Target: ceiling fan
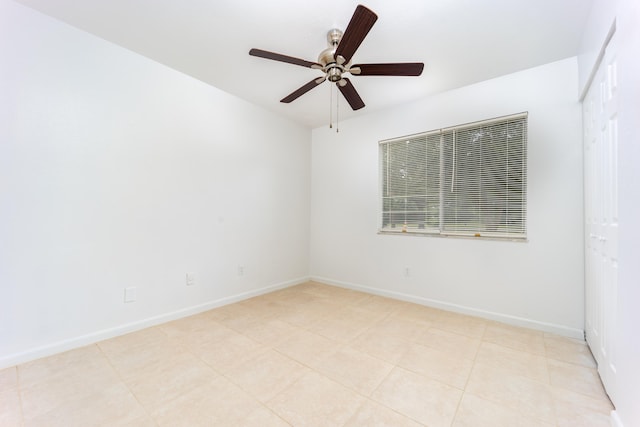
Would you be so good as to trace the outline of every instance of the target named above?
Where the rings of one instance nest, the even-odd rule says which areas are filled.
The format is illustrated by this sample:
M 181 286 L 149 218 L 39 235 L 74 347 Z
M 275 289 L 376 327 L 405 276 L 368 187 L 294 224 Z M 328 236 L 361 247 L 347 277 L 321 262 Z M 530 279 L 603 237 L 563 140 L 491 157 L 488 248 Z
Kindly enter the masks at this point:
M 424 63 L 401 63 L 351 64 L 352 57 L 378 18 L 376 14 L 364 6 L 358 5 L 344 33 L 338 29 L 333 29 L 328 32 L 327 37 L 329 47 L 321 52 L 317 63 L 285 55 L 258 49 L 250 49 L 249 55 L 292 64 L 323 71 L 325 75 L 312 80 L 282 99 L 282 103 L 289 103 L 322 83 L 326 80 L 335 83 L 353 110 L 362 109 L 365 105 L 352 83 L 344 74 L 367 76 L 373 75 L 382 76 L 420 76 L 424 67 Z

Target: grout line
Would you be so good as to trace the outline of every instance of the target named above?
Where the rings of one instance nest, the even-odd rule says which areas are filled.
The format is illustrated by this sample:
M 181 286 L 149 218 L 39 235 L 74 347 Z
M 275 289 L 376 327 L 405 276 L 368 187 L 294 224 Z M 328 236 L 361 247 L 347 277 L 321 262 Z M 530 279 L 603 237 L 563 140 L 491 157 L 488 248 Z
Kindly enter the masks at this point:
M 462 401 L 464 397 L 468 392 L 467 390 L 470 380 L 477 365 L 477 360 L 479 352 L 480 354 L 480 349 L 484 340 L 486 333 L 487 329 L 487 325 L 485 323 L 485 327 L 479 340 L 480 340 L 472 361 L 472 366 L 470 371 L 465 382 L 461 396 L 455 411 L 454 413 L 454 417 L 452 421 L 452 426 L 455 422 L 455 421 L 459 414 Z
M 149 412 L 145 405 L 143 405 L 136 394 L 131 389 L 122 376 L 118 370 L 113 364 L 111 360 L 101 347 L 99 345 L 100 342 L 98 342 L 94 344 L 102 356 L 106 361 L 118 378 L 138 404 L 142 408 L 145 413 L 153 422 L 157 427 L 158 424 L 155 418 Z
M 24 411 L 24 407 L 22 393 L 22 387 L 20 379 L 19 371 L 18 366 L 20 365 L 17 365 L 13 368 L 15 369 L 16 381 L 16 390 L 18 394 L 19 403 L 20 407 L 20 420 L 21 426 L 24 426 L 25 422 Z

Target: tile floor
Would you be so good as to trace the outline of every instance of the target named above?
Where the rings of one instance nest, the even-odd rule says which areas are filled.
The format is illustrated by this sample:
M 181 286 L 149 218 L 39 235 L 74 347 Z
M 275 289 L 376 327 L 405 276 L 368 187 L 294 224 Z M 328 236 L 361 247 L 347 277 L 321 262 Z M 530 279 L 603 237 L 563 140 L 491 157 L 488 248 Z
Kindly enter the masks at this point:
M 583 342 L 330 286 L 310 282 L 214 310 L 0 371 L 0 426 L 263 426 L 490 426 L 609 426 L 608 415 L 612 407 L 602 388 L 590 352 Z

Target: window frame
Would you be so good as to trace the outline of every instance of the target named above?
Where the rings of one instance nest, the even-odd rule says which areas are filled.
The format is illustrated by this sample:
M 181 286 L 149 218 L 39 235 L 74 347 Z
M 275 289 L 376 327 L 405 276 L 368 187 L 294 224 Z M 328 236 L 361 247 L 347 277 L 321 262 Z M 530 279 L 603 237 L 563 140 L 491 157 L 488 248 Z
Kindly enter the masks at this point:
M 379 141 L 378 146 L 378 234 L 439 237 L 450 237 L 523 242 L 527 242 L 528 208 L 528 111 L 520 113 L 467 123 Z M 447 135 L 484 128 L 498 129 L 502 126 L 507 126 L 512 122 L 522 122 L 519 139 L 515 141 L 519 149 L 519 157 L 513 157 L 506 153 L 505 173 L 509 174 L 509 160 L 516 159 L 521 167 L 520 183 L 516 190 L 521 197 L 521 201 L 517 203 L 512 202 L 508 190 L 499 196 L 504 198 L 505 206 L 520 207 L 513 230 L 506 215 L 503 223 L 497 221 L 496 231 L 487 231 L 488 222 L 480 222 L 475 230 L 452 231 L 444 226 L 445 222 L 451 224 L 450 219 L 445 212 L 445 162 L 455 162 L 456 148 L 452 151 L 453 161 L 445 152 L 444 140 Z M 407 215 L 411 214 L 411 209 L 407 208 L 407 199 L 414 196 L 406 193 L 400 196 L 391 196 L 384 192 L 388 185 L 392 185 L 394 179 L 388 171 L 383 170 L 384 159 L 389 159 L 389 146 L 406 141 L 408 148 L 410 142 L 424 140 L 426 154 L 429 150 L 428 139 L 435 135 L 440 137 L 438 152 L 439 174 L 438 227 L 427 225 L 429 204 L 427 198 L 429 193 L 428 172 L 429 164 L 432 168 L 435 162 L 425 157 L 425 206 L 424 211 L 418 211 L 424 215 L 424 228 L 417 229 L 408 227 Z M 404 225 L 397 228 L 385 227 L 389 218 L 393 213 L 389 208 L 389 200 L 393 197 L 405 198 L 405 207 L 403 211 L 395 211 L 405 215 Z M 495 212 L 482 207 L 482 213 L 492 212 L 495 216 Z M 509 177 L 507 181 L 508 186 L 516 179 Z M 488 192 L 480 192 L 480 197 L 487 197 Z M 407 159 L 407 176 L 411 169 Z M 504 227 L 504 232 L 497 231 L 497 227 Z M 400 147 L 394 154 L 400 153 L 403 147 Z M 450 163 L 454 169 L 458 163 Z M 478 182 L 482 182 L 485 178 L 481 177 Z M 454 136 L 454 148 L 457 141 Z M 467 185 L 470 179 L 466 175 Z M 497 156 L 491 156 L 492 161 Z

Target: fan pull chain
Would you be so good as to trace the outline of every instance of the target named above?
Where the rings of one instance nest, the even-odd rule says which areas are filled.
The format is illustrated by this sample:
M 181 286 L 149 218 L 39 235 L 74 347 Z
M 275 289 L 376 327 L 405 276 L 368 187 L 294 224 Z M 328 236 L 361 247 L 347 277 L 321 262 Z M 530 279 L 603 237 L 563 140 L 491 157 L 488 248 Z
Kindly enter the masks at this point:
M 340 98 L 336 92 L 336 133 L 340 132 L 339 131 L 339 100 Z M 337 89 L 337 84 L 336 87 Z
M 332 112 L 332 108 L 333 90 L 333 85 L 329 84 L 330 98 L 330 124 L 329 128 L 331 129 L 333 127 L 332 124 L 332 118 L 333 120 Z

